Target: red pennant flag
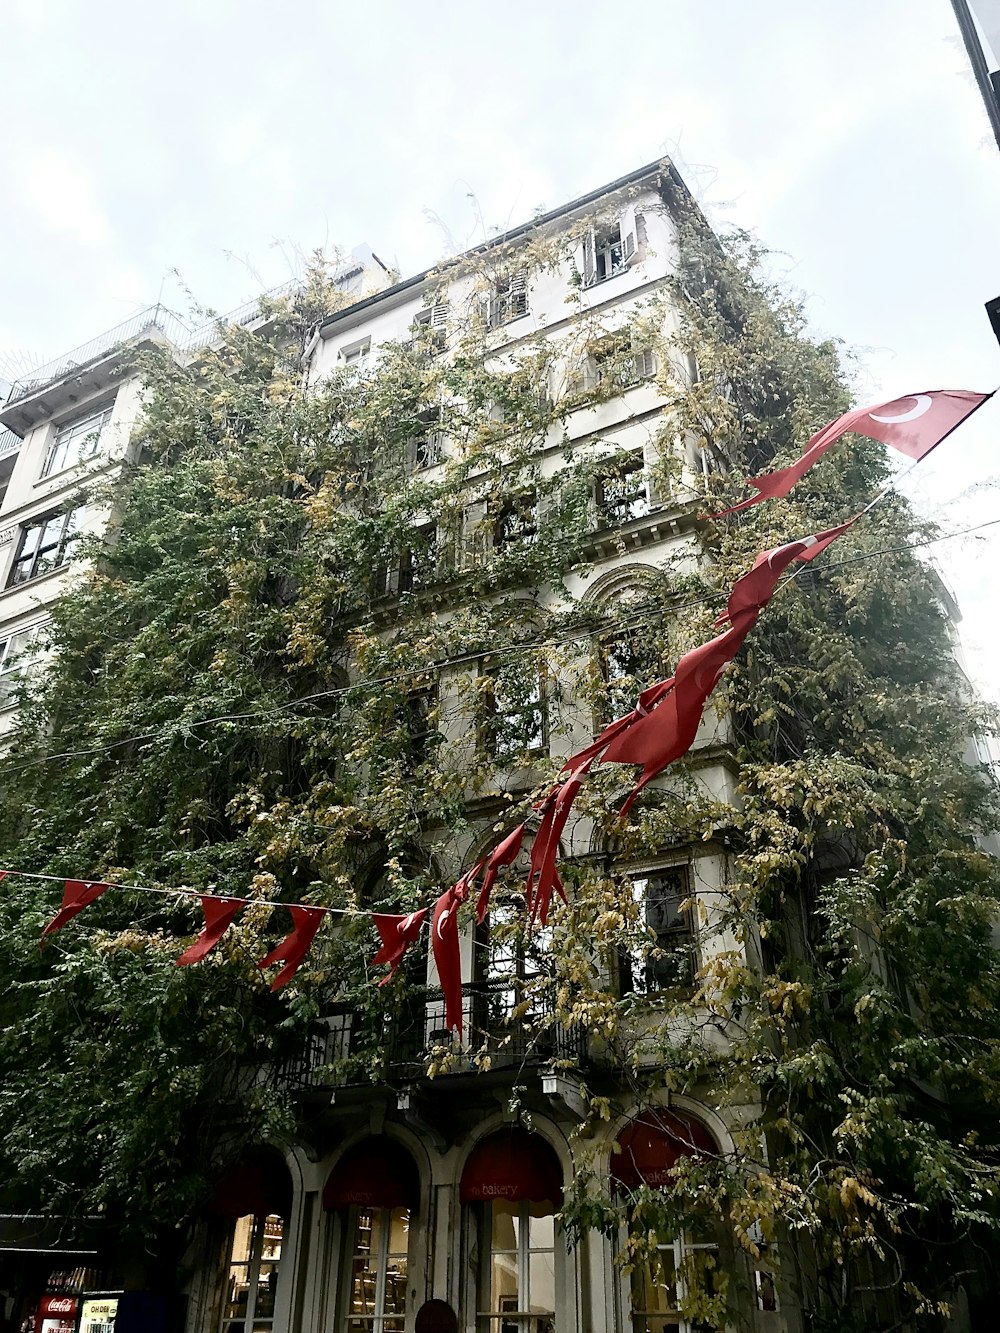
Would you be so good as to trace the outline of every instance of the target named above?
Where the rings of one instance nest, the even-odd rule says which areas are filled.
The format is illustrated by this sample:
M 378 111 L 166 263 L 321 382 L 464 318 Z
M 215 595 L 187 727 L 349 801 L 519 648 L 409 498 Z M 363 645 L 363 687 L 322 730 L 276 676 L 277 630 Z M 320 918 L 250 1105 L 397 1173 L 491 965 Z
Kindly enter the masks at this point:
M 714 624 L 718 627 L 748 611 L 760 612 L 771 600 L 781 576 L 795 560 L 801 563 L 811 561 L 858 521 L 859 515 L 839 526 L 759 554 L 749 572 L 738 579 L 734 585 L 728 600 L 727 611 L 719 616 Z
M 64 886 L 64 891 L 60 910 L 44 928 L 40 941 L 40 949 L 44 948 L 45 938 L 60 929 L 76 915 L 99 897 L 109 887 L 105 883 L 66 879 Z
M 323 920 L 327 913 L 321 909 L 290 905 L 288 909 L 293 919 L 293 929 L 277 947 L 257 964 L 261 971 L 281 960 L 285 963 L 270 986 L 273 993 L 290 981 L 300 966 Z
M 557 860 L 560 841 L 574 802 L 596 757 L 590 753 L 593 747 L 588 748 L 575 758 L 579 761 L 562 784 L 552 790 L 545 803 L 541 822 L 532 846 L 530 869 L 526 897 L 533 921 L 538 918 L 543 926 L 547 923 L 549 905 L 553 888 L 566 900 L 557 871 Z
M 246 900 L 204 895 L 200 898 L 205 925 L 191 946 L 176 959 L 176 966 L 185 966 L 202 960 L 219 941 L 240 911 L 246 904 Z
M 373 965 L 389 964 L 390 971 L 379 983 L 380 987 L 386 985 L 392 978 L 407 948 L 420 935 L 428 908 L 404 915 L 373 914 L 372 918 L 383 944 L 371 961 Z
M 760 493 L 712 516 L 717 518 L 749 508 L 767 498 L 784 497 L 818 459 L 845 434 L 852 431 L 881 441 L 915 460 L 922 459 L 993 395 L 966 391 L 938 390 L 909 395 L 865 408 L 848 411 L 825 426 L 810 439 L 801 457 L 788 467 L 750 479 L 748 484 Z
M 468 886 L 463 878 L 444 892 L 435 905 L 432 921 L 432 949 L 445 1002 L 445 1022 L 448 1030 L 456 1029 L 461 1041 L 463 1029 L 461 962 L 457 910 L 467 897 Z
M 495 848 L 481 865 L 485 864 L 485 873 L 477 903 L 476 915 L 478 924 L 482 924 L 487 914 L 490 895 L 500 869 L 511 866 L 519 854 L 525 835 L 525 823 L 518 826 Z M 471 883 L 476 879 L 476 873 L 471 872 Z
M 600 762 L 627 762 L 643 765 L 641 778 L 622 806 L 621 815 L 625 816 L 639 793 L 652 779 L 689 750 L 695 739 L 707 701 L 719 679 L 774 594 L 783 572 L 794 562 L 811 560 L 853 525 L 859 515 L 838 527 L 760 554 L 751 570 L 734 584 L 725 618 L 731 619 L 730 629 L 681 657 L 676 668 L 673 686 L 646 715 L 610 743 Z

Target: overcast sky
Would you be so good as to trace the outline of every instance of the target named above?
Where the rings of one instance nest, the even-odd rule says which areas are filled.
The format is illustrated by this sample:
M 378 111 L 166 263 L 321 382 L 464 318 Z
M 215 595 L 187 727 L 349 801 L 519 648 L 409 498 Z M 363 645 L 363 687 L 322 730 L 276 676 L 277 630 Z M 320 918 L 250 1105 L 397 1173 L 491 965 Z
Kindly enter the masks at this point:
M 862 356 L 859 392 L 869 402 L 927 388 L 992 389 L 1000 382 L 1000 353 L 983 312 L 983 301 L 1000 293 L 1000 161 L 947 0 L 663 0 L 641 7 L 581 0 L 433 0 L 423 6 L 399 0 L 304 0 L 285 8 L 258 0 L 177 0 L 155 8 L 111 0 L 5 0 L 0 231 L 0 378 L 67 350 L 158 300 L 183 311 L 185 285 L 202 303 L 223 311 L 293 275 L 301 255 L 315 247 L 367 243 L 406 275 L 483 238 L 485 227 L 525 221 L 539 207 L 554 207 L 667 153 L 715 223 L 748 226 L 779 253 L 777 269 L 804 293 L 816 331 L 841 337 Z M 915 472 L 906 489 L 948 532 L 1000 516 L 1000 401 L 991 402 Z M 963 633 L 974 674 L 989 694 L 1000 700 L 1000 525 L 933 548 L 965 610 Z

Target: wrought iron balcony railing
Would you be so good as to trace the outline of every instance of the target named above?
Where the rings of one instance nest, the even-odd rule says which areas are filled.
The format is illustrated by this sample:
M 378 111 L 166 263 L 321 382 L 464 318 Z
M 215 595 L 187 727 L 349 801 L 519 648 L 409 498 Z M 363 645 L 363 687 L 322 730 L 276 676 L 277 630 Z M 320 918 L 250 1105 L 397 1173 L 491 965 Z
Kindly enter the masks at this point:
M 283 1063 L 278 1074 L 280 1084 L 292 1090 L 342 1087 L 380 1081 L 409 1082 L 421 1077 L 435 1047 L 452 1046 L 454 1036 L 446 1029 L 444 996 L 440 990 L 413 988 L 393 1013 L 372 1013 L 348 1006 L 333 1006 L 299 1055 Z M 580 1067 L 586 1058 L 586 1033 L 577 1025 L 566 1027 L 554 1016 L 553 997 L 514 977 L 463 986 L 463 1054 L 451 1064 L 453 1072 L 482 1068 L 486 1056 L 492 1068 L 563 1062 Z

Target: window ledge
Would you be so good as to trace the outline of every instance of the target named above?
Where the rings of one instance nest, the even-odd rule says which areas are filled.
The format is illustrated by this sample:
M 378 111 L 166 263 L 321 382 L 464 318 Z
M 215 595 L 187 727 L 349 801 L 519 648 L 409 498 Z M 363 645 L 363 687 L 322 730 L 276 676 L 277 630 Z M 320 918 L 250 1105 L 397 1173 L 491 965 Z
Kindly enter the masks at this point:
M 72 567 L 72 562 L 68 562 L 56 568 L 19 583 L 11 585 L 0 590 L 0 600 L 11 595 L 26 589 L 33 589 L 68 572 Z

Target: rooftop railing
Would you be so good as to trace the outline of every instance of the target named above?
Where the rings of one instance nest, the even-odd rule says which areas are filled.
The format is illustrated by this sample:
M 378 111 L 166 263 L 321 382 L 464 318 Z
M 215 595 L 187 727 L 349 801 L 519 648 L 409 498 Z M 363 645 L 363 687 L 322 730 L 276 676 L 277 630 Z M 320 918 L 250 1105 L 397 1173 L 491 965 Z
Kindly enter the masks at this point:
M 262 301 L 279 299 L 296 291 L 301 285 L 298 279 L 292 279 L 225 314 L 212 318 L 193 328 L 173 312 L 159 304 L 150 307 L 50 362 L 36 368 L 12 384 L 6 398 L 8 405 L 29 395 L 76 369 L 108 354 L 121 345 L 137 341 L 144 336 L 159 335 L 180 350 L 189 352 L 217 341 L 220 326 L 232 324 L 245 326 L 260 318 Z M 353 260 L 337 272 L 336 280 L 343 281 L 357 274 L 362 265 Z

